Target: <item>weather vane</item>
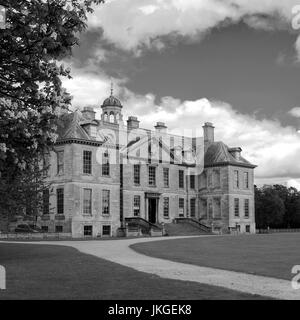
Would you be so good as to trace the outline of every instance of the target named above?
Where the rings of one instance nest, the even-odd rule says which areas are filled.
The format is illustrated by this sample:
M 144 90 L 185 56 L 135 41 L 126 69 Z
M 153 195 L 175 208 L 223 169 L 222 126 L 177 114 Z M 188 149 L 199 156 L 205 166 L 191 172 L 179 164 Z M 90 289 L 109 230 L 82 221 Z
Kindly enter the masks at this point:
M 113 81 L 111 79 L 111 96 L 113 96 Z

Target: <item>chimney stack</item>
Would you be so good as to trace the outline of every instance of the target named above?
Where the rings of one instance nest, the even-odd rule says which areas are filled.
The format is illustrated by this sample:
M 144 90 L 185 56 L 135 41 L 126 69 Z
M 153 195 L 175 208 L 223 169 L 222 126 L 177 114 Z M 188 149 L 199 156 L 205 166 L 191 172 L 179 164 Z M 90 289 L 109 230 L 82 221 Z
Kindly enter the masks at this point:
M 96 113 L 92 107 L 84 107 L 84 110 L 82 112 L 83 116 L 88 120 L 95 120 L 95 115 Z
M 159 132 L 165 133 L 167 128 L 167 127 L 164 122 L 157 122 L 157 124 L 155 125 L 155 129 L 158 133 Z
M 137 117 L 133 116 L 129 116 L 127 122 L 127 126 L 128 130 L 137 129 L 139 128 L 139 122 Z
M 204 141 L 205 145 L 207 145 L 213 142 L 214 142 L 214 127 L 212 123 L 210 122 L 206 122 L 203 127 L 204 137 Z

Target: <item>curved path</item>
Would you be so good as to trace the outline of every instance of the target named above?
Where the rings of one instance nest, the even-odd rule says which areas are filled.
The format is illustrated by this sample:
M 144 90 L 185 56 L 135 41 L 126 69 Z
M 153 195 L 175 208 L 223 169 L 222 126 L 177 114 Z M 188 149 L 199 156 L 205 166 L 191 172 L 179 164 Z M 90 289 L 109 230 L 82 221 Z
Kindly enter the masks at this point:
M 269 277 L 253 275 L 234 271 L 230 271 L 175 262 L 163 259 L 148 256 L 138 253 L 129 247 L 131 244 L 161 240 L 165 241 L 188 237 L 157 237 L 155 238 L 141 238 L 116 240 L 94 241 L 65 241 L 21 242 L 24 243 L 71 246 L 84 253 L 93 255 L 134 269 L 138 271 L 154 274 L 164 278 L 195 282 L 222 287 L 242 292 L 280 299 L 300 300 L 300 290 L 293 289 L 290 281 L 273 278 Z

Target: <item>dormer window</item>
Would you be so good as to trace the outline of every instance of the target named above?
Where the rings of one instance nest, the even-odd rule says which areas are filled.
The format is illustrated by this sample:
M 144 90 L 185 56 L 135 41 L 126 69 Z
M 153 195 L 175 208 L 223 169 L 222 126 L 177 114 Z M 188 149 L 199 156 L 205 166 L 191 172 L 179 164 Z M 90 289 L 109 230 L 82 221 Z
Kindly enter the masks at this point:
M 91 125 L 90 128 L 90 133 L 91 137 L 96 137 L 97 135 L 97 126 Z
M 236 147 L 234 148 L 230 148 L 229 151 L 234 158 L 235 160 L 239 161 L 241 157 L 241 153 L 242 149 L 240 147 Z

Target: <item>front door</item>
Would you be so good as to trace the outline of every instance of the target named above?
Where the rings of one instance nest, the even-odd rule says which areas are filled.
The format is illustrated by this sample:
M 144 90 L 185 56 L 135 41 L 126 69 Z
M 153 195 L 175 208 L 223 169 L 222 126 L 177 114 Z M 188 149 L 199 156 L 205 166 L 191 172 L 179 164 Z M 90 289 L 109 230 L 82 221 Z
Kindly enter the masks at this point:
M 148 212 L 149 222 L 154 223 L 156 223 L 156 210 L 157 206 L 156 203 L 157 199 L 153 198 L 149 198 L 148 201 Z

